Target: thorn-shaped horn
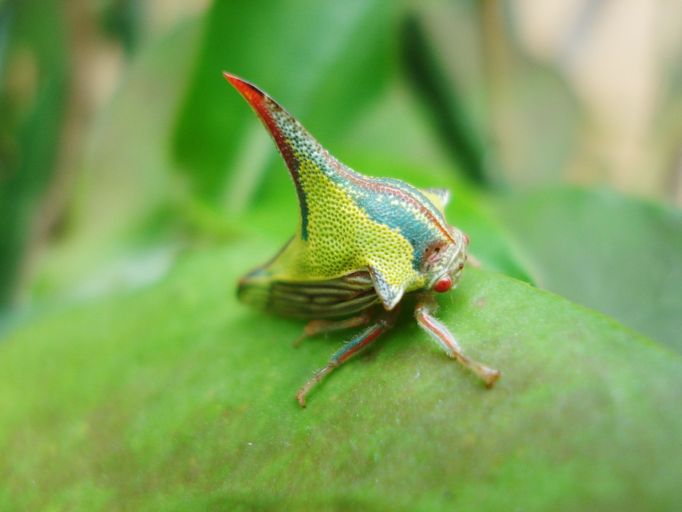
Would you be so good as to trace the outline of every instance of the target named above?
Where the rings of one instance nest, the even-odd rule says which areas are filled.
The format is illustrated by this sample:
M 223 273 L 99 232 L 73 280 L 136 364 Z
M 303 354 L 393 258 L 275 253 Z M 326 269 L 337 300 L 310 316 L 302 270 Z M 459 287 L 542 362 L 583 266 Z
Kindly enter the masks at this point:
M 298 196 L 302 222 L 301 224 L 303 240 L 307 239 L 307 220 L 308 208 L 305 188 L 301 181 L 300 170 L 305 165 L 307 183 L 312 183 L 318 180 L 328 180 L 337 174 L 342 167 L 346 173 L 353 173 L 326 151 L 318 141 L 303 127 L 301 123 L 290 114 L 280 105 L 263 91 L 254 85 L 230 73 L 223 72 L 225 79 L 230 82 L 251 106 L 263 123 L 272 137 L 284 159 L 295 185 Z
M 297 174 L 298 164 L 292 148 L 284 132 L 288 125 L 292 123 L 300 124 L 275 101 L 259 88 L 247 81 L 227 72 L 222 72 L 225 79 L 233 85 L 249 104 L 261 120 L 274 140 L 288 167 L 295 182 L 299 183 Z

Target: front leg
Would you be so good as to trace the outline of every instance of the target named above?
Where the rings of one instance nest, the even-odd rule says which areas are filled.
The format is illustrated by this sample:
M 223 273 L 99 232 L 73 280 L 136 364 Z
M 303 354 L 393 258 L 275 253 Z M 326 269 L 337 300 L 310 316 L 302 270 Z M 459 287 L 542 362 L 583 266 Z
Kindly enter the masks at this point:
M 372 324 L 360 333 L 347 342 L 336 352 L 331 357 L 327 365 L 316 372 L 311 379 L 302 386 L 296 394 L 296 398 L 298 402 L 302 407 L 306 406 L 306 397 L 313 387 L 320 382 L 335 369 L 375 341 L 378 337 L 392 327 L 395 323 L 398 307 L 391 311 L 381 313 L 376 322 Z
M 457 360 L 460 364 L 472 371 L 485 383 L 486 387 L 491 388 L 500 377 L 501 373 L 497 370 L 486 366 L 466 356 L 454 337 L 444 325 L 433 316 L 437 310 L 437 304 L 432 294 L 427 292 L 420 295 L 415 310 L 415 316 L 418 323 L 438 344 L 446 353 L 450 357 Z

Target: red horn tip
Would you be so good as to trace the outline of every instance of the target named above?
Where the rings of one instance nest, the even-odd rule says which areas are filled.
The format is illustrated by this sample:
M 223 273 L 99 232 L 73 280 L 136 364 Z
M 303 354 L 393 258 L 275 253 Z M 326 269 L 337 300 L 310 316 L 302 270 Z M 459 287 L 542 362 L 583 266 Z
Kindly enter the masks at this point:
M 263 98 L 264 94 L 262 91 L 252 84 L 230 73 L 224 71 L 223 74 L 224 78 L 233 85 L 242 96 L 251 104 L 255 104 Z

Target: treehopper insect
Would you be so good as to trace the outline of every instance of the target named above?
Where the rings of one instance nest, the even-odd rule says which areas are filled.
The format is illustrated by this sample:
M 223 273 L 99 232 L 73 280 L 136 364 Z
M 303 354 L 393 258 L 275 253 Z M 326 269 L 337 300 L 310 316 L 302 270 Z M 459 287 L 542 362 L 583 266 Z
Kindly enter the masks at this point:
M 420 190 L 398 179 L 367 177 L 349 168 L 329 154 L 292 115 L 256 86 L 232 74 L 223 74 L 252 107 L 272 137 L 285 162 L 295 186 L 300 208 L 300 219 L 295 234 L 273 258 L 241 278 L 238 285 L 238 297 L 244 303 L 278 315 L 308 320 L 301 338 L 348 328 L 366 326 L 363 330 L 348 341 L 297 392 L 296 399 L 305 408 L 307 395 L 313 387 L 343 363 L 371 344 L 394 325 L 400 302 L 406 294 L 416 294 L 415 319 L 448 355 L 473 372 L 490 388 L 499 378 L 501 373 L 467 357 L 449 330 L 434 317 L 437 307 L 433 292 L 444 293 L 458 285 L 467 257 L 468 238 L 463 232 L 447 223 L 444 210 L 449 198 L 449 191 L 441 189 Z

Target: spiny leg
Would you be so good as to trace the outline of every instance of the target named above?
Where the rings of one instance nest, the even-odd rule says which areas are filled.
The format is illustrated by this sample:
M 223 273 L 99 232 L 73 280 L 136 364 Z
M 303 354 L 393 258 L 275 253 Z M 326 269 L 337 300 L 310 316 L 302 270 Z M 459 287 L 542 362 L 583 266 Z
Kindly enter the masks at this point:
M 305 326 L 302 334 L 293 342 L 293 346 L 298 347 L 307 338 L 321 334 L 356 327 L 360 327 L 368 324 L 371 319 L 370 312 L 366 311 L 359 315 L 341 320 L 313 320 L 308 322 Z
M 311 379 L 306 382 L 298 391 L 295 398 L 302 407 L 306 406 L 306 397 L 313 387 L 321 381 L 335 369 L 375 341 L 380 335 L 388 330 L 394 325 L 397 314 L 397 307 L 394 311 L 382 313 L 374 323 L 348 341 L 336 352 L 331 357 L 327 365 L 316 372 Z
M 449 331 L 445 325 L 432 316 L 437 311 L 437 304 L 434 298 L 429 294 L 422 294 L 419 298 L 415 311 L 415 316 L 418 323 L 438 344 L 447 354 L 450 357 L 457 360 L 460 364 L 472 371 L 485 382 L 486 387 L 491 388 L 500 377 L 501 373 L 497 370 L 486 366 L 466 356 L 454 337 Z

